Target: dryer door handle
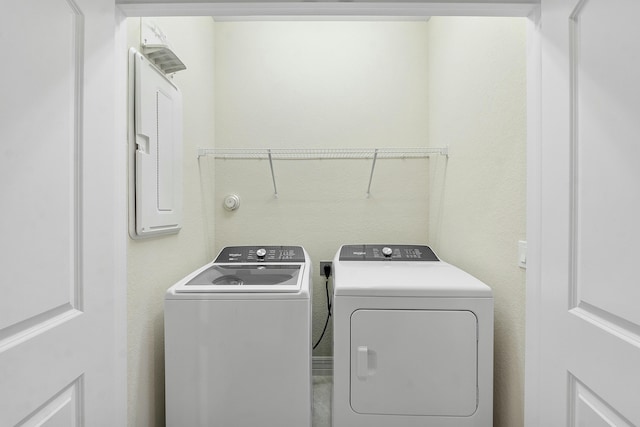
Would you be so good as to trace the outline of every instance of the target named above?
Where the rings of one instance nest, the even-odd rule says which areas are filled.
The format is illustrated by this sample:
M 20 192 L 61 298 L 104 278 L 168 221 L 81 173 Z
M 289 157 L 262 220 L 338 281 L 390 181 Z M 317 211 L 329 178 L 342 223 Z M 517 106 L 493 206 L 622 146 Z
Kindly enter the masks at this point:
M 366 379 L 369 375 L 369 350 L 367 346 L 358 346 L 357 349 L 356 361 L 357 367 L 357 377 L 361 379 Z

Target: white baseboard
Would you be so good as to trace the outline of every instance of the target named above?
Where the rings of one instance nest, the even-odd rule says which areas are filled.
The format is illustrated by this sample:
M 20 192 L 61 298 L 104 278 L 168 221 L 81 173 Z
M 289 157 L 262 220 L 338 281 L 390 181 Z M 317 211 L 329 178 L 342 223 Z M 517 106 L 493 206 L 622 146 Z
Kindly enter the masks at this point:
M 333 356 L 312 356 L 312 375 L 325 376 L 333 376 Z

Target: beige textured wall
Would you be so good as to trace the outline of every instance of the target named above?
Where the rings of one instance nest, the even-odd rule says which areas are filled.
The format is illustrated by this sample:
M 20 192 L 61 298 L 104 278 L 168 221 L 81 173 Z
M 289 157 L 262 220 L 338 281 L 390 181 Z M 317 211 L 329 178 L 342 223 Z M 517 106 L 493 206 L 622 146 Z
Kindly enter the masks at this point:
M 183 93 L 184 131 L 184 221 L 182 230 L 175 235 L 135 241 L 130 239 L 128 246 L 128 425 L 132 427 L 152 427 L 164 425 L 164 354 L 163 310 L 164 294 L 167 288 L 180 278 L 208 261 L 211 253 L 211 218 L 205 220 L 205 204 L 212 196 L 202 187 L 196 152 L 197 147 L 213 146 L 214 89 L 213 84 L 214 62 L 213 54 L 214 24 L 212 18 L 198 18 L 157 18 L 153 19 L 163 30 L 177 53 L 187 66 L 187 70 L 177 73 L 174 80 Z M 140 18 L 131 18 L 127 22 L 129 45 L 135 47 L 139 46 Z
M 516 427 L 523 426 L 525 272 L 517 266 L 517 241 L 525 239 L 526 179 L 526 161 L 525 58 L 526 36 L 525 19 L 485 18 L 432 18 L 429 23 L 429 37 L 430 145 L 450 145 L 451 156 L 447 161 L 439 159 L 431 163 L 429 232 L 431 245 L 443 259 L 460 267 L 492 286 L 495 300 L 495 340 L 494 427 Z
M 220 22 L 216 23 L 216 147 L 306 148 L 423 147 L 427 146 L 427 61 L 426 22 Z M 372 161 L 360 160 L 278 161 L 274 164 L 280 198 L 274 199 L 268 161 L 208 160 L 208 164 L 215 164 L 215 243 L 217 248 L 233 244 L 302 244 L 308 251 L 314 263 L 314 338 L 320 336 L 326 317 L 325 291 L 318 264 L 322 260 L 331 260 L 341 243 L 403 242 L 424 243 L 427 239 L 428 195 L 428 160 L 381 160 L 377 162 L 370 199 L 365 197 Z M 231 192 L 241 197 L 240 209 L 229 213 L 222 208 L 222 198 Z M 332 355 L 332 334 L 330 328 L 315 355 Z
M 314 261 L 314 337 L 318 337 L 325 319 L 324 281 L 319 277 L 318 261 L 332 259 L 340 243 L 372 242 L 430 243 L 441 257 L 489 283 L 496 297 L 495 427 L 517 427 L 523 425 L 524 329 L 524 271 L 516 267 L 517 240 L 525 239 L 525 21 L 516 19 L 432 18 L 428 23 L 316 22 L 213 22 L 207 18 L 155 18 L 190 69 L 175 75 L 185 99 L 185 224 L 180 234 L 144 241 L 130 241 L 128 249 L 129 309 L 129 426 L 164 426 L 163 301 L 165 290 L 182 276 L 211 259 L 222 246 L 233 244 L 303 244 Z M 450 146 L 452 157 L 427 160 L 384 160 L 377 163 L 370 199 L 365 197 L 371 162 L 362 160 L 281 161 L 274 163 L 280 198 L 274 199 L 268 161 L 196 160 L 195 148 L 212 146 L 215 135 L 216 147 L 309 148 Z M 225 194 L 239 194 L 241 209 L 229 213 L 221 207 Z M 138 44 L 139 19 L 129 20 L 131 45 Z M 331 330 L 315 355 L 331 355 Z

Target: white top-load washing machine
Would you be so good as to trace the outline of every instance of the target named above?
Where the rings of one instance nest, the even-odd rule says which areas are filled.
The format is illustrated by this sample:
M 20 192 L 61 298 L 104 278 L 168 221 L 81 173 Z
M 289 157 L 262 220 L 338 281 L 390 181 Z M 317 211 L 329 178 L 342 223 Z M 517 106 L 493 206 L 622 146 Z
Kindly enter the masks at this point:
M 312 406 L 311 353 L 311 264 L 307 253 L 301 246 L 240 246 L 224 248 L 213 262 L 193 272 L 167 290 L 165 301 L 165 355 L 166 425 L 170 427 L 256 427 L 310 427 Z
M 459 269 L 439 260 L 429 247 L 418 245 L 345 245 L 338 251 L 333 262 L 334 278 L 334 368 L 333 427 L 406 427 L 463 426 L 492 427 L 493 389 L 493 301 L 491 288 Z

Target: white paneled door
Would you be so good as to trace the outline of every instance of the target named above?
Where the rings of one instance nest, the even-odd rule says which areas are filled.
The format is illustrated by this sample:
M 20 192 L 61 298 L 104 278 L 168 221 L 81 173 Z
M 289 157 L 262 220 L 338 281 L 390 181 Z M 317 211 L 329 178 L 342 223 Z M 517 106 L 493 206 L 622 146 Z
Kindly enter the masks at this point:
M 542 71 L 542 115 L 541 306 L 539 400 L 537 414 L 539 426 L 640 426 L 640 209 L 640 41 L 640 2 L 633 0 L 543 0 L 541 21 Z
M 2 55 L 0 93 L 0 426 L 116 426 L 124 424 L 123 349 L 124 337 L 122 316 L 115 312 L 122 309 L 123 235 L 121 226 L 123 189 L 118 187 L 120 168 L 114 134 L 114 45 L 115 21 L 113 0 L 14 0 L 2 2 L 0 14 L 0 43 Z

